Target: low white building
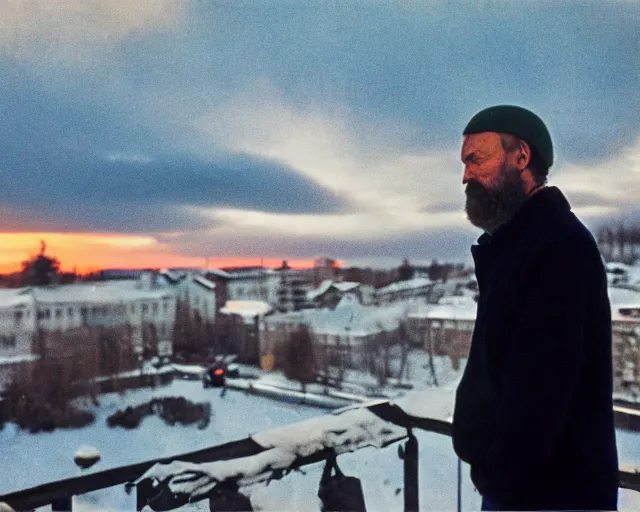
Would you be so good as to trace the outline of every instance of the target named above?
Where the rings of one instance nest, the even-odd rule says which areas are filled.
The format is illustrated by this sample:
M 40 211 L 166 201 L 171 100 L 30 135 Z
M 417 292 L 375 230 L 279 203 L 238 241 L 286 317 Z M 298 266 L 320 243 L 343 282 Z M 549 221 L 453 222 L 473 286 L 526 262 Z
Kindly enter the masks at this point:
M 466 296 L 452 296 L 441 298 L 437 304 L 425 304 L 409 315 L 408 322 L 408 328 L 413 342 L 417 345 L 423 347 L 426 351 L 439 356 L 447 356 L 451 358 L 454 368 L 457 368 L 460 360 L 467 357 L 469 351 L 477 313 L 477 304 L 473 298 Z
M 20 288 L 18 289 L 0 289 L 0 357 L 7 361 L 11 358 L 18 358 L 31 355 L 31 347 L 34 334 L 36 330 L 36 316 L 34 304 L 34 295 L 31 288 Z
M 176 290 L 172 287 L 160 285 L 145 273 L 140 280 L 109 281 L 42 287 L 32 287 L 0 291 L 0 357 L 25 355 L 32 354 L 32 342 L 37 332 L 67 331 L 81 327 L 105 327 L 130 326 L 135 353 L 142 353 L 145 329 L 152 329 L 157 340 L 157 356 L 168 356 L 172 354 L 172 335 L 176 310 Z
M 287 342 L 291 334 L 301 326 L 308 326 L 318 358 L 338 356 L 347 360 L 352 364 L 357 365 L 368 343 L 381 333 L 394 333 L 402 321 L 408 317 L 409 312 L 415 305 L 400 302 L 383 307 L 363 306 L 353 295 L 345 295 L 334 309 L 320 308 L 270 315 L 265 317 L 260 326 L 260 352 L 262 357 L 273 357 L 279 347 Z

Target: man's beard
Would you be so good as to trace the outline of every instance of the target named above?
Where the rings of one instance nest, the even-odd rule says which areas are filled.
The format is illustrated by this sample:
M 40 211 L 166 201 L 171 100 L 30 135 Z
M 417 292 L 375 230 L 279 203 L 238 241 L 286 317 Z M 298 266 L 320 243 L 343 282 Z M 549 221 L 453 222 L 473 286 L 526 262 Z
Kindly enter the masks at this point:
M 469 181 L 465 190 L 466 196 L 465 208 L 469 221 L 474 225 L 492 234 L 501 226 L 509 221 L 527 199 L 523 180 L 517 172 L 509 172 L 503 169 L 500 181 L 491 188 L 486 187 L 476 181 Z

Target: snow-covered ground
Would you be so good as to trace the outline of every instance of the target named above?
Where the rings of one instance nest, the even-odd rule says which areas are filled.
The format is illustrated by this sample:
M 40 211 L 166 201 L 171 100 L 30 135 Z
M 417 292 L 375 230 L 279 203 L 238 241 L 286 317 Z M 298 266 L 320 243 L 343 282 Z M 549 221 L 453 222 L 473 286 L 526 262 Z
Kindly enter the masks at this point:
M 0 432 L 0 467 L 4 468 L 0 484 L 0 494 L 80 474 L 73 461 L 76 450 L 83 445 L 94 447 L 100 452 L 101 460 L 87 473 L 151 459 L 169 456 L 244 438 L 252 434 L 326 414 L 323 410 L 276 401 L 230 389 L 222 399 L 219 389 L 203 389 L 199 381 L 176 380 L 169 386 L 129 392 L 125 395 L 111 394 L 102 397 L 100 406 L 95 409 L 96 423 L 81 430 L 61 430 L 33 435 L 8 425 Z M 345 474 L 361 478 L 368 510 L 401 510 L 403 502 L 403 479 L 402 462 L 397 456 L 398 443 L 382 449 L 366 448 L 339 456 L 338 461 Z M 407 377 L 420 393 L 418 402 L 414 395 L 401 396 L 405 391 L 389 385 L 381 390 L 409 412 L 444 419 L 451 418 L 454 393 L 462 368 L 454 372 L 447 358 L 436 358 L 435 362 L 440 388 L 430 387 L 426 353 L 416 352 L 411 355 Z M 435 434 L 417 431 L 420 448 L 420 497 L 422 510 L 455 510 L 457 461 L 449 438 Z M 105 418 L 117 409 L 146 402 L 152 397 L 183 396 L 195 402 L 210 401 L 212 405 L 212 421 L 206 429 L 199 430 L 195 427 L 168 426 L 157 417 L 146 417 L 137 430 L 108 429 Z M 255 510 L 319 510 L 316 494 L 323 464 L 315 464 L 304 468 L 305 474 L 294 473 L 279 481 L 250 485 L 243 489 L 251 498 Z M 135 510 L 135 494 L 126 495 L 123 485 L 77 497 L 74 506 L 78 510 Z M 621 466 L 640 466 L 640 434 L 618 431 L 618 443 Z M 467 466 L 463 464 L 463 510 L 478 510 L 480 498 L 470 480 Z M 263 384 L 299 390 L 299 383 L 286 380 L 281 374 L 257 372 Z M 621 491 L 620 510 L 640 510 L 640 493 Z M 354 390 L 363 389 L 376 384 L 372 378 L 350 371 L 346 378 Z M 207 510 L 207 500 L 183 507 L 183 511 Z
M 80 474 L 73 460 L 74 454 L 81 445 L 89 445 L 98 449 L 103 459 L 87 472 L 94 472 L 124 465 L 200 449 L 243 438 L 266 429 L 299 421 L 322 413 L 316 408 L 297 406 L 231 391 L 222 399 L 218 389 L 203 389 L 200 381 L 186 381 L 176 380 L 170 385 L 156 388 L 132 391 L 121 397 L 116 393 L 101 396 L 100 406 L 92 409 L 96 415 L 95 423 L 83 429 L 59 429 L 50 433 L 31 434 L 17 429 L 14 424 L 7 424 L 0 432 L 0 465 L 3 475 L 0 479 L 0 494 Z M 128 430 L 107 427 L 105 418 L 118 409 L 147 402 L 153 397 L 182 396 L 196 402 L 210 401 L 212 405 L 212 418 L 207 428 L 200 430 L 194 426 L 167 426 L 160 418 L 153 416 L 145 418 L 138 429 Z

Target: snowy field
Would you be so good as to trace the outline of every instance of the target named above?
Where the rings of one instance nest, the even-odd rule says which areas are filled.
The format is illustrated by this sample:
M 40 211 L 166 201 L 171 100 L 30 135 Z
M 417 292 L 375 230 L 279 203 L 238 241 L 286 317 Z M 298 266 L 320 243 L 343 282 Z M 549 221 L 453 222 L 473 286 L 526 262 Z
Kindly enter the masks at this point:
M 104 396 L 94 425 L 80 430 L 58 430 L 52 433 L 33 435 L 19 431 L 9 424 L 0 433 L 0 461 L 5 476 L 0 483 L 1 493 L 80 474 L 73 461 L 73 453 L 82 443 L 94 446 L 101 452 L 102 460 L 89 471 L 98 471 L 127 464 L 194 450 L 241 438 L 268 428 L 295 422 L 325 413 L 320 410 L 285 404 L 229 390 L 224 398 L 220 398 L 218 390 L 204 390 L 198 381 L 175 381 L 172 385 L 158 389 L 130 392 L 122 398 L 116 394 Z M 344 472 L 362 478 L 368 510 L 402 510 L 403 492 L 395 492 L 403 486 L 402 462 L 398 457 L 396 444 L 380 450 L 368 448 L 340 456 L 338 461 Z M 108 429 L 104 419 L 117 408 L 143 402 L 153 397 L 182 395 L 194 401 L 211 400 L 213 411 L 212 423 L 203 431 L 193 427 L 166 426 L 160 419 L 153 417 L 145 418 L 138 430 Z M 419 432 L 417 436 L 420 444 L 421 500 L 424 510 L 448 510 L 455 507 L 456 459 L 452 451 L 450 439 L 439 435 Z M 267 485 L 261 484 L 246 489 L 256 510 L 282 510 L 319 511 L 316 495 L 323 464 L 317 464 L 305 468 L 306 475 L 296 473 Z M 125 494 L 123 485 L 75 498 L 79 510 L 135 510 L 135 496 Z M 464 484 L 463 497 L 466 509 L 476 509 L 479 499 L 467 477 Z M 206 510 L 206 501 L 182 509 L 187 510 Z
M 7 425 L 0 433 L 0 466 L 2 470 L 0 481 L 0 494 L 80 474 L 73 461 L 73 454 L 80 445 L 96 446 L 103 459 L 88 471 L 99 471 L 136 462 L 183 453 L 247 437 L 252 434 L 275 427 L 302 421 L 328 412 L 319 409 L 280 402 L 231 390 L 222 398 L 218 389 L 203 389 L 200 382 L 176 380 L 171 385 L 151 390 L 132 391 L 121 397 L 117 394 L 103 395 L 99 408 L 95 408 L 96 422 L 85 429 L 56 431 L 34 435 L 17 430 L 14 425 Z M 361 477 L 368 511 L 403 510 L 403 478 L 402 463 L 397 454 L 398 443 L 383 449 L 368 448 L 338 456 L 338 461 L 345 474 Z M 417 431 L 420 450 L 420 500 L 422 510 L 455 510 L 457 462 L 448 437 Z M 195 427 L 168 426 L 157 417 L 146 417 L 137 430 L 108 429 L 105 418 L 117 409 L 165 396 L 183 396 L 195 402 L 210 401 L 212 405 L 212 420 L 206 429 L 199 430 Z M 316 496 L 323 464 L 304 467 L 305 474 L 295 473 L 267 485 L 259 484 L 243 489 L 251 498 L 255 510 L 275 510 L 318 511 L 320 505 Z M 416 404 L 406 398 L 396 398 L 397 402 L 409 412 L 426 411 L 429 416 L 447 419 L 451 416 L 455 388 L 459 374 L 449 367 L 445 359 L 436 362 L 441 388 L 428 388 L 425 354 L 416 353 L 411 359 L 409 378 L 418 389 L 424 390 L 428 403 Z M 75 509 L 105 511 L 135 510 L 135 494 L 127 495 L 122 485 L 75 498 Z M 640 465 L 640 434 L 618 431 L 618 440 L 621 465 Z M 463 464 L 463 510 L 478 510 L 480 499 L 470 482 L 467 466 Z M 620 510 L 640 510 L 640 493 L 621 491 Z M 293 388 L 298 385 L 273 372 L 262 382 Z M 206 500 L 181 508 L 183 512 L 209 509 Z M 368 386 L 365 376 L 349 375 L 354 384 Z M 403 391 L 388 386 L 384 391 L 395 397 Z

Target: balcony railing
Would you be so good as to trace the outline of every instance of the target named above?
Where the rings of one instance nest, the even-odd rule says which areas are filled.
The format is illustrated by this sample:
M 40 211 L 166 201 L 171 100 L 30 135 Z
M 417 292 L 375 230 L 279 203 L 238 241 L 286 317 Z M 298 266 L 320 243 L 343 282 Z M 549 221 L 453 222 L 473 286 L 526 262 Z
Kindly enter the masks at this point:
M 72 497 L 124 484 L 123 493 L 136 489 L 136 507 L 138 511 L 149 505 L 153 510 L 171 510 L 192 502 L 208 498 L 215 490 L 237 488 L 240 479 L 250 477 L 254 481 L 281 479 L 293 471 L 336 455 L 357 450 L 367 446 L 385 447 L 397 442 L 405 441 L 399 450 L 404 465 L 404 511 L 419 511 L 418 442 L 413 433 L 417 429 L 447 436 L 451 436 L 451 423 L 442 420 L 409 415 L 393 402 L 384 400 L 344 408 L 331 414 L 279 428 L 241 440 L 167 458 L 157 459 L 48 483 L 0 496 L 0 502 L 5 502 L 16 510 L 29 510 L 50 505 L 54 511 L 72 511 Z M 161 482 L 154 478 L 155 464 L 169 464 L 177 461 L 197 464 L 244 459 L 251 462 L 252 474 L 236 474 L 219 479 L 203 470 L 200 480 L 210 478 L 208 490 L 199 494 L 175 491 L 175 484 L 170 492 L 167 481 Z M 337 442 L 326 443 L 319 449 L 296 453 L 295 459 L 280 462 L 269 455 L 279 450 L 268 439 L 291 438 L 296 429 L 305 429 L 307 422 L 319 420 Z M 620 487 L 640 492 L 640 467 L 635 471 L 619 471 Z M 365 413 L 367 420 L 356 437 L 348 432 L 350 421 L 356 423 Z M 461 508 L 461 470 L 458 462 L 457 500 L 458 512 Z M 172 473 L 165 468 L 157 474 Z M 179 467 L 174 474 L 179 477 Z

